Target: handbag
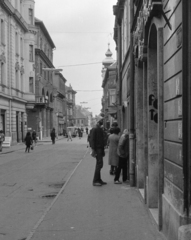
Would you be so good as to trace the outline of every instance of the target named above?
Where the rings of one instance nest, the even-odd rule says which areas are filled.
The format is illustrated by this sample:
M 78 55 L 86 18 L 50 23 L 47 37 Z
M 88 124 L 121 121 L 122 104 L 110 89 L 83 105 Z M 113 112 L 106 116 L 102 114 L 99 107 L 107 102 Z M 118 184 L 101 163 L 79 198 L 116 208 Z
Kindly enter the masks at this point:
M 31 146 L 31 150 L 35 149 L 33 148 L 35 147 Z

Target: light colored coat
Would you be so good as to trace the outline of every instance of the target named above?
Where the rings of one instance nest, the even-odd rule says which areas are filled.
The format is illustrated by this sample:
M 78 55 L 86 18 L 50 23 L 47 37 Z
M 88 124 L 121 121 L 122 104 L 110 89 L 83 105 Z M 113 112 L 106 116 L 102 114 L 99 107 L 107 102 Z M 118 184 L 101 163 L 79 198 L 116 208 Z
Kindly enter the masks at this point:
M 120 136 L 119 138 L 119 136 L 115 134 L 111 134 L 108 138 L 109 151 L 109 155 L 108 160 L 109 165 L 116 166 L 118 166 L 119 157 L 117 153 L 117 149 Z

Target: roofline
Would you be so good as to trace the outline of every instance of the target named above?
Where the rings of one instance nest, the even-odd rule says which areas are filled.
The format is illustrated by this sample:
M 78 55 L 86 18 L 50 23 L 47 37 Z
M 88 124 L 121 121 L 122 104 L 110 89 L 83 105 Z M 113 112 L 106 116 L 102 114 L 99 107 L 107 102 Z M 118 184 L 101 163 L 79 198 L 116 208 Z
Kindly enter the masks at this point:
M 44 21 L 38 20 L 40 19 L 35 18 L 35 25 L 39 26 L 41 28 L 45 35 L 48 39 L 51 44 L 52 48 L 56 48 L 56 47 L 51 37 L 50 36 L 50 35 L 43 22 Z

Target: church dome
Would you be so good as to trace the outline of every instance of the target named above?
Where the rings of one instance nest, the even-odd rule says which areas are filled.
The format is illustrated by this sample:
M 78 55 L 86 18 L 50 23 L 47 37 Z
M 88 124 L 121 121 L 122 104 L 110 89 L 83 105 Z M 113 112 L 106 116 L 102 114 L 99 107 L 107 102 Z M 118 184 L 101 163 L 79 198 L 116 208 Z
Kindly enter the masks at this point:
M 112 57 L 112 53 L 109 47 L 110 44 L 108 44 L 108 49 L 105 55 L 107 57 L 102 61 L 102 65 L 103 63 L 104 67 L 107 67 L 111 65 L 114 61 L 114 59 Z

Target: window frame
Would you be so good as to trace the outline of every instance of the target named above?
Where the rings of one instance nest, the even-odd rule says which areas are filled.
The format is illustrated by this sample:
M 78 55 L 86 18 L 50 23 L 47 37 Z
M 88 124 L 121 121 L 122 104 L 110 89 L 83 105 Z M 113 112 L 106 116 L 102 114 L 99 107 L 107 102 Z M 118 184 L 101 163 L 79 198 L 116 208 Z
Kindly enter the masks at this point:
M 33 77 L 29 77 L 29 93 L 34 93 L 34 78 Z M 31 83 L 32 83 L 32 84 L 31 85 Z
M 34 9 L 30 8 L 28 10 L 29 24 L 33 25 L 33 10 Z
M 31 43 L 29 46 L 29 61 L 32 62 L 34 61 L 34 47 Z

